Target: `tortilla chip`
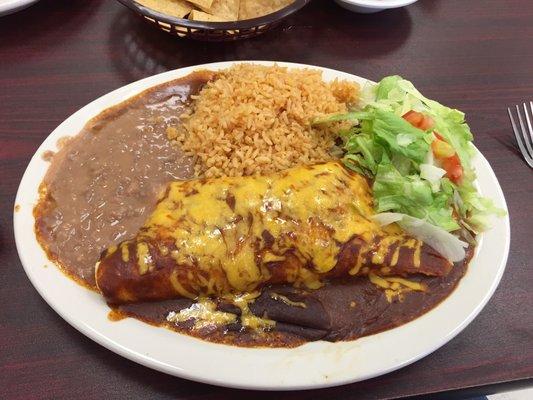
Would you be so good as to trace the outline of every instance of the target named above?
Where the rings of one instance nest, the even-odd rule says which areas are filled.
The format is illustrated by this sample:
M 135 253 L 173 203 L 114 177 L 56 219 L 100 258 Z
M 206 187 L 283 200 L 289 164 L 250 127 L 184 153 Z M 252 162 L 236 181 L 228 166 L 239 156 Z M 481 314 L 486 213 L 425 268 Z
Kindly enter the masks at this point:
M 209 10 L 203 10 L 211 14 L 218 17 L 223 18 L 228 21 L 234 21 L 238 20 L 239 14 L 239 6 L 240 0 L 213 0 L 212 4 Z
M 185 15 L 189 14 L 192 8 L 186 1 L 182 0 L 134 0 L 139 4 L 146 7 L 161 13 L 165 14 L 179 18 L 183 18 Z
M 189 19 L 193 20 L 211 22 L 225 22 L 229 20 L 225 19 L 224 19 L 220 17 L 216 16 L 200 11 L 196 10 L 192 10 L 190 14 L 189 15 Z
M 294 0 L 241 0 L 240 2 L 239 19 L 241 20 L 255 18 L 269 14 L 279 10 L 285 7 L 294 2 Z
M 211 8 L 213 1 L 214 0 L 187 0 L 190 1 L 188 2 L 193 4 L 207 12 L 209 12 L 210 7 Z

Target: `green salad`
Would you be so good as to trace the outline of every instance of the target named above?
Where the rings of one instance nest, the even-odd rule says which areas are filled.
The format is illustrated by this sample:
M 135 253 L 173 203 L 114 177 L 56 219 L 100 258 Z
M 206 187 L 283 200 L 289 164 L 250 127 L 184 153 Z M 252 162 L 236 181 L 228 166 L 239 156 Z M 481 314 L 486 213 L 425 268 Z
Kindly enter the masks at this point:
M 396 222 L 433 244 L 449 247 L 440 251 L 454 261 L 460 259 L 464 251 L 458 251 L 467 245 L 456 237 L 460 236 L 467 241 L 474 242 L 474 235 L 489 228 L 492 215 L 504 214 L 490 200 L 481 196 L 474 183 L 476 177 L 472 165 L 475 150 L 472 144 L 473 136 L 462 112 L 442 105 L 425 97 L 408 81 L 398 76 L 390 76 L 363 90 L 362 108 L 348 113 L 333 115 L 314 121 L 314 124 L 329 124 L 344 121 L 338 133 L 342 139 L 344 154 L 343 161 L 347 167 L 372 179 L 374 200 L 378 219 L 382 224 Z

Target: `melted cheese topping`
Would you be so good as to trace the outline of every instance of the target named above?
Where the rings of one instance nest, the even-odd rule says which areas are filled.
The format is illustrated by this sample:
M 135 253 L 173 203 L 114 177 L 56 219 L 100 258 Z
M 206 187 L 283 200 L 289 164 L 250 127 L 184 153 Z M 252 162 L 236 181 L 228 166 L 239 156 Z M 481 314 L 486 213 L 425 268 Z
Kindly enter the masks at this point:
M 297 167 L 274 175 L 258 177 L 220 178 L 205 181 L 201 180 L 171 183 L 166 197 L 161 201 L 141 232 L 141 236 L 174 242 L 176 250 L 170 253 L 178 265 L 193 265 L 204 270 L 209 277 L 217 270 L 223 273 L 234 291 L 243 292 L 254 290 L 269 272 L 266 263 L 284 259 L 285 253 L 290 250 L 302 260 L 313 262 L 314 271 L 301 268 L 290 273 L 288 281 L 297 285 L 303 284 L 310 288 L 319 288 L 321 284 L 317 276 L 334 268 L 340 248 L 338 243 L 345 243 L 355 235 L 368 243 L 383 231 L 368 218 L 373 214 L 371 192 L 364 177 L 348 172 L 340 163 L 332 162 L 310 166 Z M 149 268 L 149 260 L 139 256 L 139 269 L 141 273 Z M 374 256 L 380 260 L 384 257 L 386 244 Z M 275 238 L 274 244 L 268 243 L 264 233 Z M 142 256 L 144 252 L 138 246 L 138 252 Z M 180 288 L 179 293 L 185 294 Z
M 141 275 L 144 274 L 150 270 L 153 264 L 151 255 L 147 244 L 143 242 L 137 243 L 137 257 L 139 268 L 139 272 Z
M 166 318 L 168 322 L 179 323 L 194 320 L 194 324 L 193 329 L 197 330 L 211 326 L 222 326 L 238 322 L 238 316 L 234 314 L 217 310 L 216 302 L 207 297 L 199 297 L 190 307 L 183 309 L 178 312 L 173 311 L 168 314 Z M 275 326 L 276 322 L 267 318 L 262 318 L 255 315 L 250 310 L 249 305 L 259 296 L 259 292 L 252 292 L 242 294 L 225 296 L 224 299 L 230 302 L 236 306 L 241 310 L 240 322 L 243 327 L 258 331 L 264 331 L 272 329 Z
M 110 246 L 107 250 L 106 253 L 108 256 L 111 255 L 116 252 L 117 248 L 118 249 L 116 245 L 114 245 Z
M 391 276 L 386 276 L 382 277 L 370 272 L 368 276 L 369 280 L 380 289 L 383 289 L 387 300 L 390 303 L 396 299 L 403 302 L 404 293 L 411 291 L 426 291 L 427 289 L 425 285 L 419 282 L 412 281 L 404 278 Z
M 121 250 L 121 257 L 123 262 L 127 263 L 129 260 L 129 248 L 127 245 L 127 243 L 124 243 L 120 246 Z
M 236 317 L 234 314 L 218 311 L 216 309 L 216 304 L 211 300 L 207 298 L 201 298 L 189 307 L 181 310 L 177 313 L 173 311 L 167 315 L 167 322 L 185 322 L 191 319 L 195 320 L 193 329 L 201 329 L 208 326 L 213 325 L 221 326 L 236 322 Z
M 296 302 L 291 300 L 287 297 L 283 295 L 276 293 L 271 293 L 270 297 L 274 300 L 283 302 L 286 305 L 294 307 L 307 308 L 307 305 L 303 302 Z
M 242 326 L 254 330 L 268 330 L 272 328 L 276 325 L 276 322 L 265 317 L 263 318 L 257 316 L 252 313 L 248 305 L 255 300 L 259 296 L 259 292 L 250 292 L 252 293 L 247 293 L 236 295 L 229 297 L 230 301 L 241 310 L 241 316 L 240 318 Z

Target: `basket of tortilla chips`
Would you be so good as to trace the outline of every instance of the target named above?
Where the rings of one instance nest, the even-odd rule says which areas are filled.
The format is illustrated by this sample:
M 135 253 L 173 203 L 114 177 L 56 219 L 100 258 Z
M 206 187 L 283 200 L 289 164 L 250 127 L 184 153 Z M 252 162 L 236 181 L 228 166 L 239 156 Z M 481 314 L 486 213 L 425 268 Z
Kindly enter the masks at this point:
M 288 16 L 306 5 L 311 0 L 118 0 L 122 3 L 162 30 L 174 35 L 202 40 L 215 41 L 231 40 L 254 37 L 271 29 Z

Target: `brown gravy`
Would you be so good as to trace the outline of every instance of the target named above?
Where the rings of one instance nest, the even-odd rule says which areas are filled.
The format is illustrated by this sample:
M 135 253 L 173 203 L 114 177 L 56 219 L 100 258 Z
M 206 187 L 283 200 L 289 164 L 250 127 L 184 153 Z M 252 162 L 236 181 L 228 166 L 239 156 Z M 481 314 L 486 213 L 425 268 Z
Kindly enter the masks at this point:
M 58 153 L 44 155 L 52 162 L 41 187 L 41 198 L 34 211 L 37 237 L 51 259 L 57 262 L 68 275 L 84 285 L 94 289 L 94 267 L 102 251 L 112 245 L 133 237 L 155 206 L 161 192 L 169 181 L 193 178 L 193 161 L 168 142 L 165 130 L 170 123 L 175 124 L 180 114 L 187 106 L 192 95 L 197 94 L 204 84 L 213 77 L 213 73 L 204 71 L 152 88 L 102 113 L 89 122 L 79 134 L 69 140 L 63 140 Z M 312 340 L 351 340 L 396 327 L 412 320 L 434 308 L 452 292 L 466 271 L 472 252 L 471 248 L 468 257 L 456 265 L 448 276 L 441 278 L 419 276 L 408 279 L 425 283 L 428 289 L 424 292 L 406 292 L 402 298 L 388 301 L 383 291 L 363 277 L 334 281 L 316 291 L 307 291 L 286 285 L 265 288 L 260 296 L 248 305 L 252 313 L 276 321 L 275 329 L 265 332 L 247 330 L 238 322 L 221 326 L 213 325 L 195 329 L 193 320 L 169 323 L 166 316 L 191 306 L 194 302 L 188 299 L 178 299 L 161 302 L 124 305 L 113 309 L 109 315 L 110 320 L 118 321 L 126 317 L 133 317 L 154 325 L 161 326 L 209 341 L 245 346 L 293 347 Z M 240 310 L 232 304 L 219 299 L 216 303 L 217 310 L 240 315 Z
M 90 121 L 79 134 L 64 143 L 56 154 L 47 156 L 52 162 L 41 187 L 42 198 L 35 210 L 37 236 L 51 258 L 58 262 L 69 275 L 94 289 L 94 267 L 102 251 L 111 245 L 133 237 L 155 205 L 159 195 L 169 181 L 187 179 L 193 176 L 193 161 L 171 145 L 166 136 L 166 128 L 171 123 L 175 124 L 180 114 L 188 104 L 191 94 L 195 94 L 212 77 L 212 73 L 205 71 L 149 89 L 127 101 L 105 111 Z

